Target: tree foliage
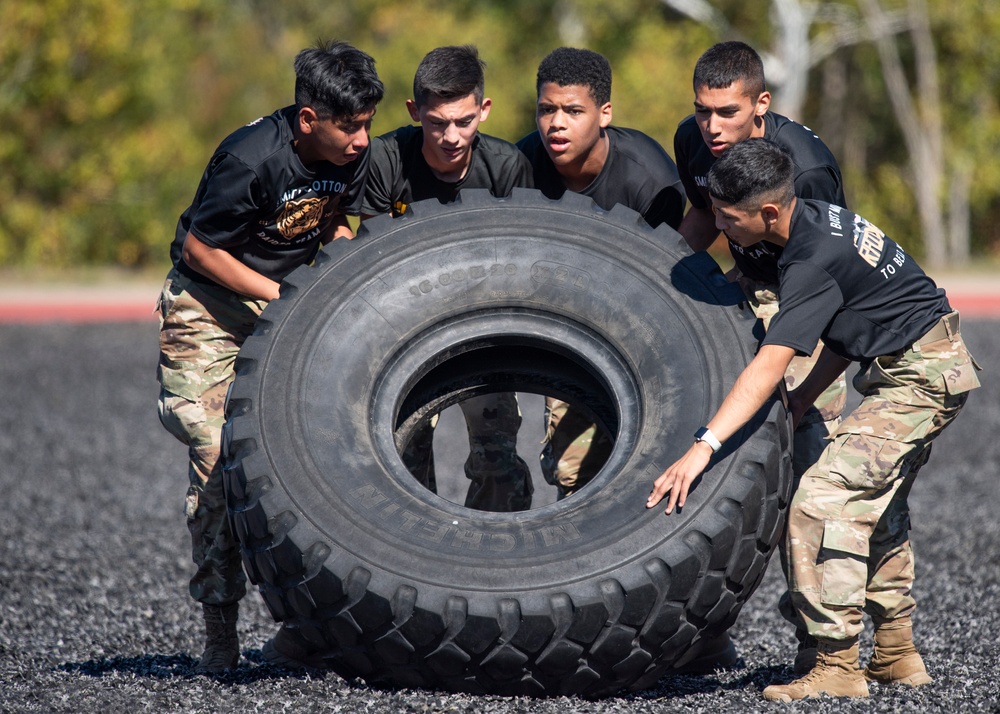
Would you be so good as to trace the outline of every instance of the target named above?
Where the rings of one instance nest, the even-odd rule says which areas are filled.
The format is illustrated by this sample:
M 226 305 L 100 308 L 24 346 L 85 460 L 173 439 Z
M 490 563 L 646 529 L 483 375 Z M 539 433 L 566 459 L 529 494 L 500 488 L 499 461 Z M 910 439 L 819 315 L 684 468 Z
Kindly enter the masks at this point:
M 535 70 L 540 59 L 557 45 L 587 46 L 608 56 L 614 68 L 614 123 L 644 130 L 671 151 L 674 128 L 691 109 L 691 72 L 699 53 L 722 37 L 718 26 L 696 22 L 658 0 L 512 0 L 506 3 L 460 0 L 444 5 L 426 0 L 343 0 L 337 3 L 199 0 L 11 0 L 0 5 L 0 192 L 0 266 L 120 265 L 139 268 L 166 265 L 169 240 L 215 145 L 234 128 L 293 101 L 292 62 L 296 52 L 322 38 L 346 39 L 374 56 L 388 92 L 373 126 L 377 134 L 410 122 L 403 103 L 410 97 L 413 71 L 423 54 L 438 45 L 474 43 L 487 63 L 487 91 L 495 106 L 483 131 L 514 141 L 534 128 Z M 863 42 L 836 51 L 812 69 L 802 120 L 817 129 L 842 160 L 851 204 L 919 254 L 920 230 L 903 138 L 886 100 L 874 47 Z M 928 0 L 929 15 L 938 55 L 950 176 L 968 178 L 967 218 L 975 254 L 1000 253 L 1000 164 L 982 159 L 994 155 L 1000 143 L 1000 44 L 1000 7 L 971 0 Z M 769 17 L 736 0 L 704 1 L 761 50 L 770 39 Z M 908 69 L 913 69 L 913 47 L 901 36 L 898 49 Z M 905 0 L 884 0 L 889 10 L 905 9 Z

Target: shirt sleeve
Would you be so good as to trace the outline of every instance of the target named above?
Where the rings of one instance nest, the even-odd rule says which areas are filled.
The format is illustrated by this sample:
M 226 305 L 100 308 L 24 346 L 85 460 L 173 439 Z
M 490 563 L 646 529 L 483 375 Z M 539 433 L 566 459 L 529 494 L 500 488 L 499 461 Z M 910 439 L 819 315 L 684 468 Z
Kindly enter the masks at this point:
M 512 173 L 513 179 L 512 187 L 529 188 L 533 188 L 534 184 L 533 167 L 527 157 L 519 150 L 514 155 L 514 165 Z
M 840 176 L 830 166 L 820 166 L 805 171 L 795 177 L 794 185 L 795 195 L 801 198 L 820 200 L 837 206 L 846 207 L 846 201 Z
M 813 265 L 802 263 L 794 263 L 783 269 L 780 282 L 778 312 L 771 321 L 762 344 L 780 345 L 793 348 L 800 354 L 811 355 L 826 329 L 844 303 L 843 295 L 838 284 L 826 271 Z
M 680 183 L 663 188 L 654 198 L 649 207 L 643 216 L 647 223 L 653 227 L 665 224 L 676 230 L 679 226 L 684 213 L 685 203 L 685 197 L 680 188 Z
M 231 248 L 246 243 L 253 223 L 260 209 L 261 202 L 258 177 L 247 165 L 230 154 L 218 154 L 208 168 L 205 193 L 193 218 L 190 229 L 201 241 L 215 248 Z
M 691 174 L 683 122 L 674 134 L 674 156 L 679 176 L 688 200 L 693 208 L 704 209 L 708 208 Z
M 363 154 L 353 162 L 353 175 L 346 191 L 340 198 L 336 212 L 352 216 L 357 216 L 362 212 L 367 190 L 367 179 L 370 171 L 371 161 L 371 149 L 370 144 Z
M 395 178 L 392 158 L 389 151 L 388 142 L 392 138 L 376 137 L 371 142 L 369 147 L 370 155 L 368 171 L 365 187 L 365 194 L 360 213 L 367 215 L 377 215 L 391 212 L 394 200 L 393 187 Z
M 515 187 L 532 188 L 534 184 L 533 169 L 531 163 L 521 151 L 516 149 L 508 152 L 497 152 L 485 155 L 487 149 L 481 143 L 479 159 L 486 168 L 488 188 L 493 195 L 500 198 L 510 196 Z

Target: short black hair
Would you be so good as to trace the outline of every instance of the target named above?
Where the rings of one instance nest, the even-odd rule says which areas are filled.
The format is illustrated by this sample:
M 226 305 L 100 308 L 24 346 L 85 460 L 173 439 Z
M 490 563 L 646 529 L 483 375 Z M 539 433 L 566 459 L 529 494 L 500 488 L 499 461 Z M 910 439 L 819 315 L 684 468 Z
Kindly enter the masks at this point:
M 599 107 L 611 101 L 612 74 L 610 64 L 604 56 L 591 50 L 566 47 L 561 47 L 554 50 L 542 60 L 538 68 L 536 82 L 536 93 L 540 93 L 543 84 L 551 82 L 563 87 L 577 85 L 587 87 L 591 96 Z
M 478 104 L 482 103 L 485 93 L 485 70 L 486 64 L 479 56 L 477 48 L 472 45 L 439 47 L 426 54 L 418 66 L 413 81 L 413 98 L 418 107 L 423 106 L 431 96 L 446 100 L 457 99 L 473 94 Z
M 738 143 L 727 149 L 713 165 L 708 174 L 708 191 L 712 197 L 745 211 L 756 211 L 765 203 L 775 203 L 782 206 L 788 205 L 794 196 L 794 163 L 790 155 L 774 142 L 764 138 L 753 138 Z
M 742 82 L 745 94 L 755 99 L 766 90 L 763 63 L 758 53 L 751 47 L 745 43 L 737 41 L 729 41 L 715 44 L 703 53 L 697 62 L 694 70 L 693 83 L 696 92 L 701 86 L 713 89 L 725 89 L 738 81 Z
M 294 60 L 295 80 L 295 100 L 298 108 L 311 107 L 320 118 L 351 117 L 372 111 L 384 96 L 384 87 L 376 72 L 374 59 L 363 51 L 357 49 L 345 42 L 324 40 L 319 42 L 316 47 L 300 51 Z

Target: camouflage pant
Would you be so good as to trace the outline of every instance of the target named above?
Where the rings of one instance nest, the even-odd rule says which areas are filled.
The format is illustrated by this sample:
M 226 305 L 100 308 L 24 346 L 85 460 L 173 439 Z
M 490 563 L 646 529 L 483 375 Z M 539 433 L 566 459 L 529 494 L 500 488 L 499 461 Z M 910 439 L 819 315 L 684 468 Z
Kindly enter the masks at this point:
M 546 433 L 540 458 L 542 471 L 547 482 L 557 487 L 560 499 L 578 491 L 595 477 L 610 456 L 614 443 L 608 435 L 580 411 L 568 403 L 551 397 L 546 397 Z
M 864 400 L 843 422 L 817 464 L 802 477 L 790 507 L 787 545 L 790 558 L 790 585 L 793 603 L 813 637 L 824 640 L 851 641 L 863 631 L 862 616 L 866 610 L 877 623 L 908 616 L 916 605 L 911 593 L 914 574 L 913 555 L 909 539 L 908 493 L 921 466 L 926 462 L 932 440 L 958 415 L 971 389 L 979 385 L 976 368 L 958 332 L 958 313 L 952 313 L 910 350 L 877 358 L 855 377 L 854 384 Z
M 189 463 L 189 483 L 185 503 L 185 513 L 192 540 L 192 556 L 197 571 L 188 584 L 190 593 L 195 600 L 212 605 L 223 605 L 238 601 L 245 593 L 245 577 L 238 545 L 231 531 L 223 486 L 220 450 L 226 392 L 233 378 L 234 361 L 242 343 L 251 333 L 265 302 L 241 299 L 225 288 L 200 285 L 172 270 L 164 285 L 159 304 L 161 325 L 158 377 L 161 385 L 159 412 L 161 422 L 167 430 L 188 447 Z
M 470 453 L 464 465 L 465 476 L 471 481 L 465 502 L 465 507 L 494 512 L 510 512 L 530 509 L 533 490 L 530 471 L 526 463 L 518 456 L 516 447 L 517 435 L 522 420 L 516 396 L 513 392 L 484 395 L 464 400 L 460 404 L 467 426 Z M 404 450 L 402 456 L 405 465 L 424 486 L 436 492 L 436 480 L 433 457 L 433 435 L 438 419 L 436 414 L 430 421 L 418 430 Z
M 845 376 L 841 375 L 820 396 L 802 418 L 794 436 L 793 469 L 795 476 L 799 477 L 816 461 L 826 444 L 827 437 L 836 429 L 846 404 L 847 385 Z M 780 308 L 776 286 L 740 278 L 739 281 L 754 313 L 763 322 L 765 332 Z M 792 390 L 811 372 L 816 363 L 822 342 L 810 357 L 798 356 L 793 358 L 785 374 L 785 382 L 788 389 Z M 826 426 L 819 428 L 809 427 L 820 422 L 827 422 Z
M 847 385 L 846 378 L 842 375 L 828 387 L 804 414 L 793 435 L 792 465 L 793 469 L 793 490 L 797 487 L 802 475 L 817 461 L 829 442 L 830 435 L 836 431 L 846 404 Z M 761 319 L 766 330 L 779 309 L 777 286 L 739 276 L 738 280 L 756 317 Z M 798 356 L 793 358 L 785 374 L 786 387 L 791 390 L 805 379 L 816 364 L 822 342 L 810 357 Z M 796 635 L 800 640 L 806 635 L 806 626 L 794 608 L 790 593 L 786 591 L 779 599 L 779 611 L 796 629 Z M 779 544 L 779 554 L 786 577 L 789 570 L 788 554 L 784 539 Z

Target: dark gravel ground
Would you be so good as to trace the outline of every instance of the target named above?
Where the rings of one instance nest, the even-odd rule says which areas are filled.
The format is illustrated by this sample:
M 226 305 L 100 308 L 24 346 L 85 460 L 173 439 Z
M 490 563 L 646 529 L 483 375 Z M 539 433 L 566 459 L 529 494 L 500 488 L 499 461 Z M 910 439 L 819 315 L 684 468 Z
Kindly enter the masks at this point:
M 0 523 L 0 709 L 5 712 L 217 712 L 551 712 L 741 712 L 781 710 L 835 712 L 999 711 L 1000 543 L 998 463 L 1000 459 L 1000 381 L 989 371 L 958 422 L 942 436 L 912 495 L 913 537 L 918 559 L 918 641 L 935 683 L 917 690 L 873 686 L 869 701 L 821 700 L 774 706 L 761 700 L 762 687 L 788 677 L 794 641 L 774 608 L 783 584 L 775 563 L 731 632 L 743 656 L 743 666 L 711 676 L 666 678 L 654 689 L 597 701 L 566 698 L 539 700 L 465 696 L 433 691 L 381 691 L 332 675 L 292 675 L 264 664 L 259 648 L 276 629 L 255 593 L 244 600 L 240 628 L 244 659 L 236 676 L 221 682 L 191 674 L 202 643 L 200 614 L 185 590 L 191 567 L 181 509 L 186 482 L 184 449 L 161 428 L 155 415 L 155 324 L 0 326 L 0 487 L 5 507 Z M 981 363 L 995 365 L 1000 357 L 1000 322 L 968 321 L 964 333 Z M 871 654 L 870 637 L 862 658 Z

